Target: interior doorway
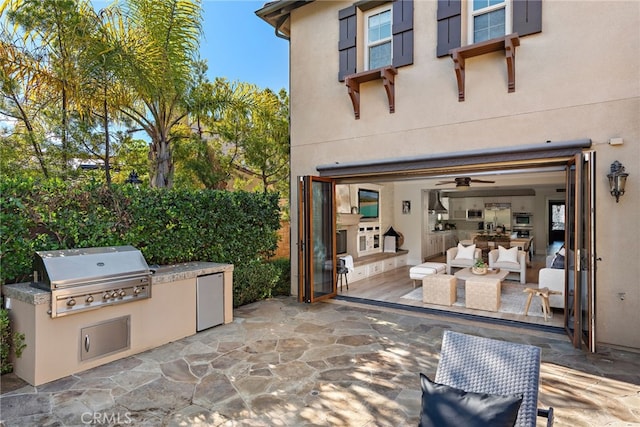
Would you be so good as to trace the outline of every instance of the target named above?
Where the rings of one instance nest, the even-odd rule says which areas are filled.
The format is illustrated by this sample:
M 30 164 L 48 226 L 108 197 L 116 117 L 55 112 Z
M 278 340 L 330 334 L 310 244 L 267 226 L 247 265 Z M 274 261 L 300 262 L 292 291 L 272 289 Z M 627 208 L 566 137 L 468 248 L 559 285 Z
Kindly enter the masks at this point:
M 558 242 L 564 242 L 565 236 L 566 215 L 565 208 L 565 201 L 550 201 L 548 204 L 548 246 L 552 246 Z

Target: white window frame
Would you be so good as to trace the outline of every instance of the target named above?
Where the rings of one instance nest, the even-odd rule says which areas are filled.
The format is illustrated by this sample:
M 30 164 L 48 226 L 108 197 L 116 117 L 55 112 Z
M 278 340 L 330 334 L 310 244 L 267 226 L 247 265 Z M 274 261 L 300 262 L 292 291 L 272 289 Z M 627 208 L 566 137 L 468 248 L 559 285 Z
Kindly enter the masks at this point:
M 369 55 L 369 48 L 389 42 L 391 55 L 389 59 L 389 65 L 392 65 L 393 55 L 393 10 L 390 2 L 390 4 L 369 10 L 363 14 L 364 28 L 364 38 L 365 42 L 364 51 L 364 60 L 365 70 L 370 70 Z M 369 18 L 374 15 L 380 14 L 389 10 L 390 16 L 391 30 L 388 38 L 382 39 L 372 43 L 369 42 Z
M 512 33 L 512 0 L 506 0 L 502 3 L 474 11 L 473 8 L 473 0 L 467 0 L 467 43 L 472 44 L 476 43 L 474 40 L 474 18 L 481 15 L 501 9 L 505 8 L 505 35 Z

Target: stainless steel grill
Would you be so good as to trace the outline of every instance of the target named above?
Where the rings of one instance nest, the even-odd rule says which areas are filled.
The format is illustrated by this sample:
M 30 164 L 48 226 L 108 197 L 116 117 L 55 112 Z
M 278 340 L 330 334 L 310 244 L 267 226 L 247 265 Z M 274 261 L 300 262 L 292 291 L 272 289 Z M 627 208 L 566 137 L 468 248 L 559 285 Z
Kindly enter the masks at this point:
M 141 300 L 151 297 L 151 272 L 141 252 L 132 246 L 117 246 L 36 252 L 34 259 L 34 279 L 32 286 L 52 292 L 51 314 L 53 318 L 112 305 Z

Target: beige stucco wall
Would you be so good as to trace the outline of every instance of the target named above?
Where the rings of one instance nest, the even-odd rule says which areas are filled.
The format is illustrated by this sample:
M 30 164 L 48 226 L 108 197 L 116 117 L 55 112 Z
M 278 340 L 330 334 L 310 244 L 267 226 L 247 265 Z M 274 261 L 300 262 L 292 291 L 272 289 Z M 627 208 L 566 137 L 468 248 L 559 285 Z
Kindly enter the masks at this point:
M 543 1 L 543 33 L 522 37 L 516 52 L 516 92 L 507 94 L 506 64 L 502 52 L 468 59 L 466 69 L 466 100 L 458 103 L 456 79 L 451 58 L 435 58 L 437 1 L 414 1 L 414 65 L 399 68 L 395 81 L 396 114 L 389 114 L 387 99 L 380 80 L 361 85 L 361 119 L 356 121 L 345 85 L 338 81 L 338 11 L 353 2 L 315 2 L 291 12 L 291 127 L 292 213 L 297 205 L 297 176 L 317 173 L 317 165 L 531 144 L 589 138 L 597 155 L 596 251 L 602 261 L 597 264 L 597 342 L 640 349 L 640 288 L 639 284 L 640 222 L 637 217 L 640 206 L 640 5 L 637 1 L 601 2 Z M 610 163 L 617 159 L 624 163 L 629 173 L 627 192 L 618 203 L 609 195 L 606 177 Z M 612 136 L 624 138 L 623 146 L 611 146 L 607 143 Z M 297 241 L 297 218 L 292 216 L 292 242 Z M 292 290 L 297 291 L 297 267 L 293 265 Z M 421 203 L 420 189 L 415 189 L 412 205 Z M 296 259 L 294 244 L 292 259 Z

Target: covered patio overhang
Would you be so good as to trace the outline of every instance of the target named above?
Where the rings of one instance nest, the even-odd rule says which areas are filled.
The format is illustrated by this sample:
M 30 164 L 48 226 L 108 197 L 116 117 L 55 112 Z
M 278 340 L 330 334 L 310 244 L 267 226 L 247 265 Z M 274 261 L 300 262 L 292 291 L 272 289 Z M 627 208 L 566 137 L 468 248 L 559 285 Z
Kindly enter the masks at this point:
M 575 140 L 555 142 L 549 141 L 542 143 L 509 147 L 492 148 L 445 153 L 429 154 L 418 156 L 390 158 L 375 160 L 348 162 L 339 162 L 315 166 L 320 176 L 336 178 L 347 178 L 383 176 L 387 179 L 406 179 L 412 176 L 426 176 L 453 173 L 458 173 L 462 171 L 491 171 L 509 168 L 531 168 L 563 165 L 576 154 L 591 147 L 592 143 L 590 139 L 579 139 Z

